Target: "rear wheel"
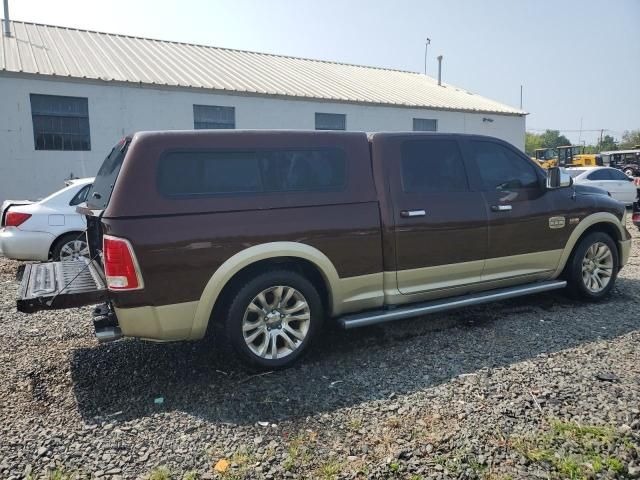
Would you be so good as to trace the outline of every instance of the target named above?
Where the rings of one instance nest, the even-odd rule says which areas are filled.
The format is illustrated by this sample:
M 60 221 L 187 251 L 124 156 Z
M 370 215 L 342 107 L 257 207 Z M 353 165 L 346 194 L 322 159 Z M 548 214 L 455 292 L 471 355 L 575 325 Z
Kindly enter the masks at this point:
M 307 351 L 312 340 L 321 327 L 323 316 L 322 302 L 316 289 L 310 281 L 296 272 L 284 270 L 266 272 L 254 278 L 238 290 L 230 304 L 225 324 L 225 337 L 244 362 L 263 369 L 276 369 L 288 367 Z
M 611 292 L 617 276 L 619 262 L 617 249 L 615 243 L 609 235 L 601 232 L 593 232 L 584 237 L 578 244 L 570 259 L 567 270 L 568 291 L 575 297 L 593 301 L 597 301 L 604 298 Z
M 624 173 L 628 176 L 636 176 L 636 171 L 634 169 L 630 168 L 626 168 L 624 171 Z
M 56 242 L 52 250 L 52 257 L 54 261 L 59 261 L 76 260 L 82 257 L 89 257 L 89 251 L 85 236 L 83 233 L 71 233 L 61 236 Z

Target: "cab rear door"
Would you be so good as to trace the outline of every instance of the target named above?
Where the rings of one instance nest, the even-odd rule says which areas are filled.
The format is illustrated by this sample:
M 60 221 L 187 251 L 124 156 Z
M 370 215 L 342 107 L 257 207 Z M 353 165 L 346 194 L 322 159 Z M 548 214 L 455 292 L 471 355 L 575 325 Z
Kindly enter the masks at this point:
M 481 192 L 475 191 L 471 188 L 464 160 L 456 137 L 439 134 L 397 134 L 388 136 L 385 147 L 390 195 L 390 215 L 393 220 L 393 237 L 395 244 L 395 264 L 398 290 L 405 295 L 441 291 L 446 294 L 447 290 L 480 282 L 487 251 L 487 213 Z

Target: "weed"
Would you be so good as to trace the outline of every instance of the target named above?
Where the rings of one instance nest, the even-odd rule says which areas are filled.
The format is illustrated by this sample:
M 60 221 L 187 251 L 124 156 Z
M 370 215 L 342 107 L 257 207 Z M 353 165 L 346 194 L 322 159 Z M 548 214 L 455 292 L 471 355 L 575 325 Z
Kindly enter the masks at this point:
M 400 467 L 399 463 L 395 462 L 389 464 L 389 468 L 392 473 L 395 474 L 399 473 L 400 469 Z
M 343 464 L 334 460 L 332 460 L 320 466 L 316 471 L 317 476 L 325 480 L 331 480 L 335 479 L 340 472 L 342 468 Z
M 172 475 L 167 467 L 161 466 L 163 467 L 158 467 L 150 472 L 145 478 L 148 480 L 172 480 Z
M 199 474 L 194 470 L 186 472 L 183 476 L 183 480 L 198 480 Z

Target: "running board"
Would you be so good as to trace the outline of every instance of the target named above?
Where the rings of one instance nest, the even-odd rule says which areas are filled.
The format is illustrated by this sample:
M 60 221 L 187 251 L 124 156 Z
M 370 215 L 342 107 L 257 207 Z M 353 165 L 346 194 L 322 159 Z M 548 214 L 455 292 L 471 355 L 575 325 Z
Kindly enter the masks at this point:
M 479 293 L 464 295 L 450 298 L 408 305 L 388 310 L 384 310 L 347 315 L 338 319 L 340 326 L 344 329 L 350 329 L 398 320 L 470 306 L 478 305 L 552 290 L 561 289 L 566 286 L 566 281 L 559 281 L 553 280 L 520 286 L 493 290 Z

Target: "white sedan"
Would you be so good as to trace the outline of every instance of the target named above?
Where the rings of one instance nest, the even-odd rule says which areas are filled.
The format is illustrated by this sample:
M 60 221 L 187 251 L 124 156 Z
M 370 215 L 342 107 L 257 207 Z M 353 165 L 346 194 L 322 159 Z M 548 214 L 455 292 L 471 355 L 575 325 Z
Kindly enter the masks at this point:
M 50 259 L 57 260 L 66 260 L 88 255 L 88 249 L 85 236 L 86 222 L 84 217 L 76 212 L 76 205 L 85 201 L 94 178 L 67 180 L 66 187 L 37 202 L 18 201 L 8 200 L 3 203 L 0 212 L 0 255 L 13 259 L 46 261 Z
M 574 183 L 598 187 L 603 189 L 610 193 L 611 197 L 627 205 L 631 205 L 636 201 L 637 191 L 633 178 L 626 175 L 621 171 L 614 168 L 606 167 L 570 167 L 565 170 L 573 177 Z

